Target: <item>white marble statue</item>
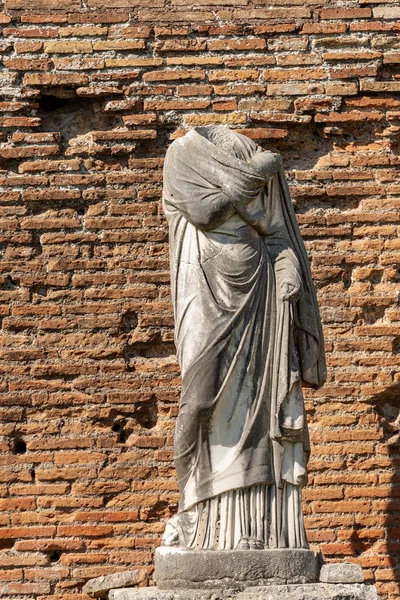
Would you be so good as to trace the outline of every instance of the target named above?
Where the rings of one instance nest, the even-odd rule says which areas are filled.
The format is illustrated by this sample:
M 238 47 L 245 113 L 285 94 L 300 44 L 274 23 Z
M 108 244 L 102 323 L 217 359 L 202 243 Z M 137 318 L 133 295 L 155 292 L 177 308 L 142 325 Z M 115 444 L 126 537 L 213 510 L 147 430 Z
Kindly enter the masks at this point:
M 307 548 L 301 502 L 301 489 L 305 482 L 309 443 L 301 384 L 317 388 L 323 384 L 326 374 L 321 323 L 307 257 L 290 198 L 280 155 L 264 150 L 250 139 L 223 126 L 196 127 L 170 145 L 165 161 L 163 207 L 169 223 L 171 268 L 177 354 L 182 373 L 183 387 L 175 439 L 175 459 L 180 492 L 179 512 L 167 523 L 163 545 L 194 549 L 230 549 Z

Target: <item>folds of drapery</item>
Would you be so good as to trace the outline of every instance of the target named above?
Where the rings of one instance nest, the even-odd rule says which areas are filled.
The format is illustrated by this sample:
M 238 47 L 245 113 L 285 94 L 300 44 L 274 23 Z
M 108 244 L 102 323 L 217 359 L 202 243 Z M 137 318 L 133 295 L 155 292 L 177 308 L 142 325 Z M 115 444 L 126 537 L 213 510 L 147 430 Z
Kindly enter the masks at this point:
M 175 517 L 175 522 L 182 545 L 187 548 L 202 550 L 262 549 L 283 548 L 308 548 L 302 515 L 301 496 L 301 487 L 286 482 L 281 491 L 281 501 L 279 507 L 275 485 L 258 484 L 251 487 L 232 490 L 204 501 Z
M 183 378 L 183 390 L 175 437 L 176 463 L 181 496 L 180 511 L 185 510 L 218 495 L 262 483 L 276 486 L 278 501 L 283 502 L 282 480 L 288 484 L 301 485 L 305 478 L 305 460 L 309 447 L 300 382 L 316 387 L 324 383 L 325 371 L 322 331 L 307 257 L 282 171 L 274 176 L 252 166 L 251 157 L 260 150 L 249 138 L 235 133 L 235 159 L 213 144 L 199 131 L 194 130 L 173 143 L 167 153 L 164 174 L 164 209 L 170 224 L 171 284 L 175 318 L 176 345 Z M 296 305 L 280 300 L 279 291 L 282 281 L 299 278 L 303 292 Z M 261 236 L 252 225 L 261 215 L 267 235 Z

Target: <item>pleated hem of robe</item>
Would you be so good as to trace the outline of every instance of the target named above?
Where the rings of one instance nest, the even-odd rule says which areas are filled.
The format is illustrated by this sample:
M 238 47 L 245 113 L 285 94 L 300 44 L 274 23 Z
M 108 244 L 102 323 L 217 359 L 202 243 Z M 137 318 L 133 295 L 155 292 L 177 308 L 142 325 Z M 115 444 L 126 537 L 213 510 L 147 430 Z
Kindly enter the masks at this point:
M 301 487 L 286 482 L 283 487 L 277 489 L 275 485 L 259 484 L 246 488 L 229 491 L 199 503 L 190 509 L 180 512 L 171 519 L 179 535 L 179 546 L 195 550 L 268 549 L 277 548 L 308 548 L 303 517 Z

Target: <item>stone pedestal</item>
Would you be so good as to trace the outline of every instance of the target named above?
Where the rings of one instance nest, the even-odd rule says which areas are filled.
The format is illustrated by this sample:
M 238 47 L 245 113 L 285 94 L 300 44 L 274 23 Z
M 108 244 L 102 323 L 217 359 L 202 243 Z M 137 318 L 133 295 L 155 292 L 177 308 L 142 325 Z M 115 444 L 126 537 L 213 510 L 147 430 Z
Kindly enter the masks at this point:
M 364 584 L 337 584 L 315 583 L 313 584 L 281 585 L 275 585 L 260 587 L 250 587 L 238 593 L 233 590 L 178 590 L 170 591 L 153 588 L 111 590 L 109 594 L 109 600 L 378 600 L 375 588 Z
M 365 584 L 361 566 L 350 563 L 325 564 L 320 571 L 320 556 L 308 550 L 290 549 L 259 551 L 185 551 L 161 547 L 156 556 L 157 587 L 111 589 L 108 596 L 109 600 L 379 600 L 375 588 Z
M 202 551 L 190 551 L 165 547 L 156 550 L 154 580 L 158 588 L 163 590 L 232 588 L 242 590 L 251 585 L 290 584 L 299 584 L 315 582 L 318 578 L 320 566 L 318 556 L 310 550 L 302 549 L 237 550 L 227 551 L 206 550 Z

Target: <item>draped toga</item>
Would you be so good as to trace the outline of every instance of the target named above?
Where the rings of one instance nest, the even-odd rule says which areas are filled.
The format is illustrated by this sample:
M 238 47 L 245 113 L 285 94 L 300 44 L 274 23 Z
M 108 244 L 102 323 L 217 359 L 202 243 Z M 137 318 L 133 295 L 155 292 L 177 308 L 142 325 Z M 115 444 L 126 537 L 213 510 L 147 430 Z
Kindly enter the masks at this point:
M 246 547 L 251 538 L 254 547 L 306 546 L 301 509 L 301 488 L 306 480 L 306 465 L 310 449 L 301 385 L 317 388 L 324 383 L 326 370 L 320 317 L 306 252 L 296 220 L 283 169 L 268 169 L 267 153 L 245 136 L 221 126 L 197 127 L 172 143 L 165 158 L 163 205 L 170 229 L 171 288 L 174 311 L 177 355 L 182 374 L 182 392 L 175 436 L 175 458 L 180 494 L 179 512 L 170 522 L 178 534 L 174 542 L 188 547 L 219 548 Z M 286 301 L 281 293 L 285 283 L 295 283 L 301 292 L 296 300 Z

